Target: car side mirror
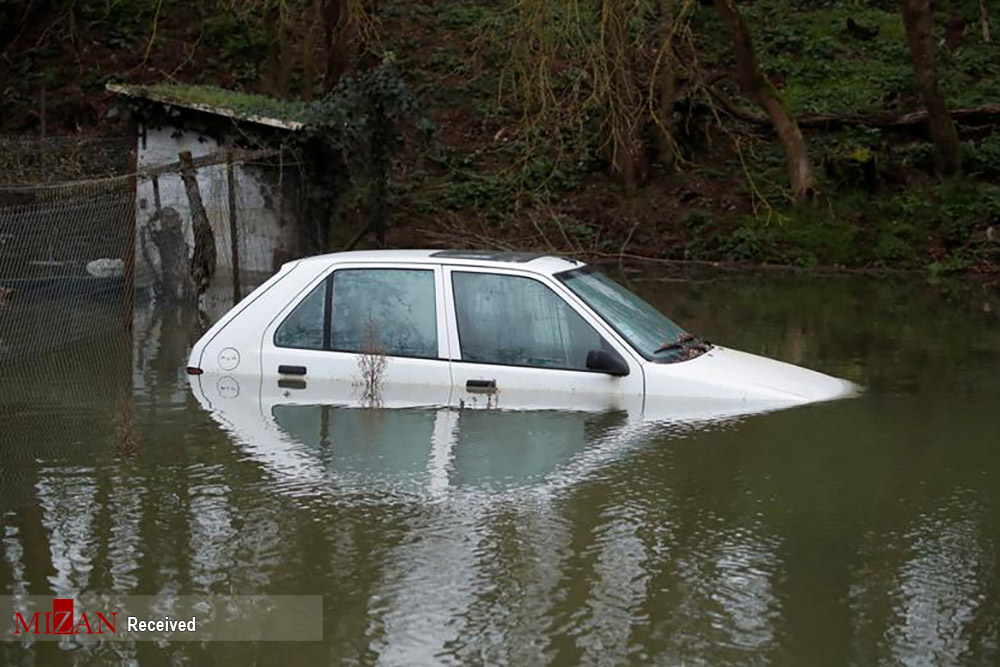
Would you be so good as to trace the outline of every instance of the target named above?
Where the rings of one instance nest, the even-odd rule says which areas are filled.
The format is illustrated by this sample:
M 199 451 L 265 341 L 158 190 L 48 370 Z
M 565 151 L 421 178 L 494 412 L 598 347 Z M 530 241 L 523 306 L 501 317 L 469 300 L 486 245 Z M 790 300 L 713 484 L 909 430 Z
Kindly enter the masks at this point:
M 601 372 L 620 377 L 629 375 L 630 371 L 628 364 L 617 352 L 601 349 L 593 349 L 588 352 L 586 363 L 588 369 Z

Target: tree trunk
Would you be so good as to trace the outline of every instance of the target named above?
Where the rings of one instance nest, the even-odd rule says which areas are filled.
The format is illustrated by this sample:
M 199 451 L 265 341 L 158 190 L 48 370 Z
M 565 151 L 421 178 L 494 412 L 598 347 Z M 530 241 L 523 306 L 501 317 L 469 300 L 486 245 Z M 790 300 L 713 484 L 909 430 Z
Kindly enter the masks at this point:
M 181 175 L 185 188 L 190 208 L 194 241 L 194 246 L 190 264 L 190 275 L 199 296 L 206 291 L 214 275 L 216 267 L 216 247 L 214 235 L 203 204 L 197 180 L 197 173 L 190 151 L 182 151 L 179 155 L 181 166 Z
M 331 90 L 335 87 L 347 69 L 350 50 L 351 31 L 349 7 L 350 0 L 325 0 L 323 15 L 326 55 L 326 65 L 324 83 L 326 89 Z
M 263 79 L 267 92 L 274 96 L 279 97 L 283 94 L 283 83 L 281 75 L 283 50 L 282 45 L 282 18 L 279 4 L 266 6 L 264 18 L 264 28 L 267 34 L 267 53 L 263 69 Z
M 984 0 L 980 0 L 980 18 L 982 34 L 982 38 L 985 43 L 990 43 L 991 41 L 989 16 L 987 8 Z
M 948 19 L 945 25 L 945 44 L 949 50 L 954 51 L 961 47 L 965 40 L 965 35 L 968 22 L 963 13 L 958 0 L 951 0 L 948 4 Z
M 660 52 L 658 58 L 655 84 L 657 88 L 656 131 L 657 150 L 660 162 L 668 169 L 673 169 L 676 158 L 676 145 L 673 128 L 673 109 L 676 97 L 676 75 L 671 44 L 674 26 L 674 0 L 660 0 L 660 21 L 661 25 Z
M 749 29 L 735 4 L 735 0 L 715 0 L 716 8 L 729 31 L 736 58 L 739 84 L 745 95 L 760 105 L 771 121 L 785 154 L 793 195 L 797 202 L 811 198 L 815 193 L 815 177 L 808 155 L 806 142 L 795 119 L 785 107 L 772 83 L 760 71 Z
M 392 123 L 381 104 L 376 104 L 372 114 L 375 127 L 370 144 L 370 161 L 368 183 L 368 195 L 366 205 L 369 228 L 374 232 L 377 247 L 382 248 L 386 247 L 386 237 L 389 224 L 389 180 L 392 167 L 391 154 L 388 148 L 389 138 L 393 133 Z
M 0 3 L 0 53 L 5 53 L 24 32 L 24 27 L 36 22 L 39 13 L 49 10 L 48 3 L 41 3 L 30 0 L 9 0 Z
M 933 33 L 933 19 L 929 0 L 902 0 L 901 6 L 903 19 L 916 80 L 925 107 L 928 113 L 928 124 L 931 137 L 935 147 L 935 160 L 937 172 L 941 175 L 950 175 L 959 173 L 961 169 L 961 155 L 958 134 L 938 85 L 938 72 Z
M 607 111 L 612 167 L 622 175 L 627 196 L 635 195 L 640 178 L 642 149 L 636 116 L 637 110 L 641 108 L 641 101 L 637 95 L 634 62 L 629 41 L 627 21 L 627 9 L 623 0 L 602 0 L 602 13 L 604 58 L 608 71 Z
M 324 15 L 324 5 L 323 0 L 314 0 L 311 9 L 313 15 L 301 47 L 301 59 L 303 70 L 303 79 L 304 83 L 303 98 L 312 102 L 317 85 L 321 83 L 320 75 L 325 73 L 321 72 L 319 63 L 316 56 L 317 46 L 319 45 L 321 36 L 325 36 Z

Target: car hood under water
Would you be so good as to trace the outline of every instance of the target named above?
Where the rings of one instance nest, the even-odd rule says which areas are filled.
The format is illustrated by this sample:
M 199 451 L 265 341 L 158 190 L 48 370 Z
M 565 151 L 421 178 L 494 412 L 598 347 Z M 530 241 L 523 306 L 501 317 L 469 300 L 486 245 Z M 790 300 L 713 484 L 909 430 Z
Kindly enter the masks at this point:
M 852 382 L 783 362 L 731 349 L 715 346 L 708 352 L 688 361 L 671 364 L 650 364 L 645 367 L 647 404 L 660 398 L 672 398 L 694 395 L 707 398 L 734 399 L 749 401 L 778 401 L 801 404 L 846 398 L 857 394 L 861 389 Z

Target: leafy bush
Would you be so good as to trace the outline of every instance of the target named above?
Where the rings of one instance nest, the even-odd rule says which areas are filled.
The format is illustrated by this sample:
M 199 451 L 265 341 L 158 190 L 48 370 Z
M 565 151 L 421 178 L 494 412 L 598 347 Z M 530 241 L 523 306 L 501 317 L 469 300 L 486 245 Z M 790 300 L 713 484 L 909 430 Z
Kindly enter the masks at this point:
M 967 142 L 963 144 L 963 153 L 964 167 L 968 172 L 988 176 L 995 176 L 1000 175 L 1000 132 L 995 131 L 978 142 Z

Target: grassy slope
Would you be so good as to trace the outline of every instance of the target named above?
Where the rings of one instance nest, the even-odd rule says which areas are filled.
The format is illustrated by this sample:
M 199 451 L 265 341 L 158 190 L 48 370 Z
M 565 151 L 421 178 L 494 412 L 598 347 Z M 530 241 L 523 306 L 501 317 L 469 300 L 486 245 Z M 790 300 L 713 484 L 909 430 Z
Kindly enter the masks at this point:
M 530 246 L 612 254 L 623 252 L 677 259 L 829 265 L 992 269 L 1000 262 L 1000 251 L 991 228 L 1000 226 L 1000 135 L 991 125 L 964 131 L 967 179 L 939 184 L 930 173 L 933 151 L 921 134 L 855 129 L 806 133 L 824 196 L 815 207 L 790 207 L 782 155 L 767 131 L 722 117 L 721 125 L 693 98 L 700 111 L 686 118 L 681 135 L 684 162 L 680 173 L 667 174 L 652 165 L 643 188 L 629 200 L 609 172 L 596 138 L 572 159 L 557 151 L 550 135 L 525 132 L 522 112 L 506 95 L 508 44 L 505 28 L 513 18 L 508 0 L 389 0 L 379 3 L 383 50 L 391 50 L 425 106 L 436 130 L 433 146 L 413 141 L 398 163 L 395 242 L 399 244 L 490 245 Z M 115 99 L 102 89 L 109 78 L 149 84 L 164 80 L 266 92 L 268 39 L 263 28 L 201 4 L 164 0 L 155 36 L 149 30 L 160 0 L 138 0 L 128 3 L 78 2 L 94 9 L 71 24 L 42 22 L 21 36 L 0 76 L 0 125 L 5 132 L 37 132 L 40 84 L 48 89 L 48 132 L 124 132 L 126 126 L 107 122 L 104 115 Z M 795 112 L 902 112 L 919 108 L 895 2 L 760 0 L 743 5 L 764 65 Z M 1000 102 L 1000 43 L 983 44 L 977 23 L 969 24 L 962 45 L 941 50 L 944 89 L 953 107 Z M 693 26 L 702 67 L 708 71 L 731 71 L 727 45 L 712 9 L 699 6 Z M 859 40 L 844 28 L 848 17 L 879 32 L 873 39 Z M 301 93 L 301 71 L 292 71 L 286 89 Z M 740 97 L 731 83 L 721 82 L 735 99 Z
M 719 128 L 707 117 L 693 119 L 702 126 L 684 137 L 686 164 L 679 175 L 653 172 L 636 198 L 626 199 L 600 159 L 569 165 L 537 146 L 527 160 L 519 113 L 499 92 L 504 53 L 502 37 L 488 34 L 496 19 L 487 4 L 439 0 L 432 8 L 398 14 L 389 31 L 407 35 L 398 48 L 439 129 L 439 151 L 434 160 L 414 160 L 402 183 L 405 217 L 417 229 L 441 232 L 442 219 L 455 242 L 529 244 L 609 253 L 628 252 L 678 259 L 722 260 L 861 267 L 993 268 L 1000 257 L 996 244 L 988 239 L 989 227 L 1000 223 L 1000 135 L 988 127 L 964 134 L 968 178 L 940 184 L 930 175 L 934 153 L 923 135 L 859 128 L 807 133 L 824 196 L 815 207 L 791 208 L 781 152 L 767 133 L 725 119 Z M 901 20 L 895 12 L 832 1 L 819 9 L 790 9 L 786 0 L 761 0 L 745 7 L 766 71 L 778 82 L 790 107 L 798 114 L 904 112 L 918 109 Z M 953 108 L 1000 101 L 1000 51 L 997 44 L 983 44 L 976 25 L 969 25 L 962 46 L 942 49 L 943 87 Z M 694 22 L 705 69 L 712 71 L 732 67 L 714 13 L 702 7 Z M 872 40 L 857 39 L 844 28 L 848 17 L 879 32 Z M 870 161 L 877 176 L 873 185 L 863 177 Z

